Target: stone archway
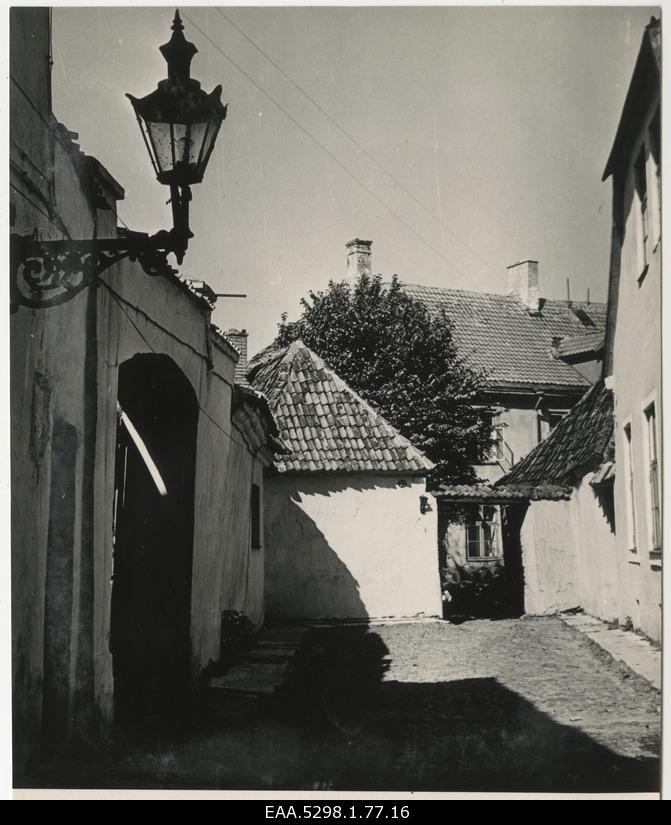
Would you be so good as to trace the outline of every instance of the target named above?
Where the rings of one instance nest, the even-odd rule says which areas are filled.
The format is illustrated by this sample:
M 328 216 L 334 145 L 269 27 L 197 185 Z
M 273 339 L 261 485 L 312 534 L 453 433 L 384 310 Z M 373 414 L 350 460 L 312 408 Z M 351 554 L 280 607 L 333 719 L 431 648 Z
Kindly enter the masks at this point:
M 113 656 L 115 722 L 136 723 L 179 718 L 189 695 L 190 633 L 195 466 L 198 406 L 194 390 L 182 372 L 169 357 L 161 355 L 138 355 L 123 363 L 119 370 L 117 440 L 115 474 L 114 529 L 114 566 L 112 592 L 110 648 Z

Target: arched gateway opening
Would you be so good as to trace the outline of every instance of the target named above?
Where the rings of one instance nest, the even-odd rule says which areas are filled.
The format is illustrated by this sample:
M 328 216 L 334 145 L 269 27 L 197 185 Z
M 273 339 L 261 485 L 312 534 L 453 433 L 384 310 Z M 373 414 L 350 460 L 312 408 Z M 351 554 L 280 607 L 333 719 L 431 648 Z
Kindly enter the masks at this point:
M 195 392 L 182 372 L 169 357 L 160 355 L 137 355 L 121 365 L 119 372 L 114 517 L 114 559 L 111 613 L 111 649 L 113 659 L 115 722 L 141 723 L 159 719 L 177 719 L 185 706 L 189 689 L 190 629 L 195 463 L 198 408 Z

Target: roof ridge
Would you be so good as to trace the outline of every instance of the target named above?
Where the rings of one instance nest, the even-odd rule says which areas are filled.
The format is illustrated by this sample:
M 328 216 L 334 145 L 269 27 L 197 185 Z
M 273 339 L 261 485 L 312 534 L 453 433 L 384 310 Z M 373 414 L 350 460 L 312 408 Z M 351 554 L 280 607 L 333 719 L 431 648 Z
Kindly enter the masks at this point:
M 508 299 L 519 302 L 516 296 L 508 293 L 500 292 L 471 290 L 458 287 L 448 287 L 420 284 L 399 280 L 400 287 L 410 287 L 447 293 L 455 293 L 472 296 L 484 296 L 488 297 Z M 587 307 L 597 305 L 595 306 L 603 307 L 607 305 L 607 301 L 586 301 L 572 300 L 569 305 L 565 299 L 559 298 L 549 298 L 541 296 L 541 300 L 545 303 L 559 304 L 563 304 L 569 307 L 572 306 Z M 385 286 L 390 282 L 382 282 Z
M 278 458 L 276 465 L 279 472 L 308 471 L 372 472 L 426 475 L 434 465 L 425 454 L 355 390 L 315 352 L 299 338 L 282 347 L 270 346 L 253 359 L 248 374 L 253 385 L 267 397 L 280 429 L 280 436 L 290 449 L 285 457 Z
M 386 425 L 415 452 L 424 460 L 430 461 L 423 452 L 413 445 L 411 441 L 406 437 L 390 422 L 355 390 L 339 375 L 331 368 L 327 364 L 317 353 L 312 350 L 299 338 L 294 340 L 290 346 L 289 350 L 294 344 L 302 346 L 311 357 L 316 360 L 318 368 L 323 369 L 332 376 L 336 383 L 342 385 L 339 389 L 349 392 L 361 405 L 375 417 L 379 419 Z M 434 462 L 430 462 L 432 466 Z

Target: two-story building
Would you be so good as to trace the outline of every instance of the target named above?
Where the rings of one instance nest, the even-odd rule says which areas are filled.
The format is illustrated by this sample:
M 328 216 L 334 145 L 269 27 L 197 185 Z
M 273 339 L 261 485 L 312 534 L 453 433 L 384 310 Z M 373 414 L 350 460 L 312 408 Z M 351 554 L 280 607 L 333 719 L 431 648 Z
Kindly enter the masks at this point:
M 486 293 L 413 284 L 401 280 L 406 294 L 422 302 L 433 315 L 443 315 L 450 323 L 460 353 L 470 366 L 485 373 L 486 387 L 477 403 L 491 416 L 493 443 L 490 462 L 474 467 L 478 483 L 441 488 L 435 492 L 439 505 L 438 541 L 443 583 L 447 590 L 480 573 L 488 575 L 516 562 L 504 558 L 502 510 L 505 498 L 491 486 L 521 458 L 531 451 L 576 403 L 600 374 L 606 313 L 605 303 L 553 300 L 542 297 L 538 261 L 526 260 L 506 268 L 506 292 Z M 357 239 L 347 243 L 347 273 L 350 278 L 372 273 L 371 242 Z M 519 597 L 511 612 L 522 612 L 523 606 Z
M 615 495 L 622 618 L 629 615 L 634 625 L 658 640 L 661 633 L 661 579 L 662 557 L 661 485 L 661 140 L 660 130 L 661 22 L 653 17 L 645 30 L 613 145 L 603 177 L 612 179 L 613 195 L 612 243 L 605 352 L 604 375 L 614 394 L 616 427 L 615 444 L 616 474 Z
M 561 423 L 555 432 L 514 467 L 497 485 L 501 494 L 526 496 L 528 505 L 513 507 L 525 574 L 525 606 L 534 613 L 579 607 L 600 618 L 632 626 L 658 641 L 661 637 L 662 567 L 661 469 L 661 301 L 660 72 L 661 54 L 660 21 L 653 18 L 645 30 L 613 146 L 603 177 L 613 181 L 612 242 L 607 317 L 602 378 Z

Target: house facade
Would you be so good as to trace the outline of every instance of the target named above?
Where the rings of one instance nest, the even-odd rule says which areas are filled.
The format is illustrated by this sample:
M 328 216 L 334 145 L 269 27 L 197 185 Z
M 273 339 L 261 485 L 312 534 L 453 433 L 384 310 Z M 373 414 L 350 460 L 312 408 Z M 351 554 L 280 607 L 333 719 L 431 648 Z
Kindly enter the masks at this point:
M 277 430 L 265 401 L 256 393 L 234 383 L 239 352 L 210 322 L 214 294 L 172 272 L 150 278 L 139 264 L 127 259 L 108 267 L 89 288 L 64 292 L 59 303 L 45 307 L 18 251 L 11 268 L 13 302 L 10 326 L 13 728 L 16 785 L 23 781 L 32 760 L 76 740 L 95 741 L 116 721 L 130 720 L 135 712 L 178 714 L 198 685 L 201 669 L 219 655 L 220 619 L 224 609 L 240 609 L 258 623 L 263 619 L 263 547 L 252 547 L 252 534 L 262 533 L 262 507 L 253 508 L 254 490 L 262 502 L 264 468 L 272 462 Z M 116 208 L 124 190 L 100 163 L 77 146 L 76 135 L 57 122 L 50 108 L 50 10 L 32 7 L 11 9 L 10 229 L 13 240 L 30 235 L 43 240 L 118 238 Z M 64 282 L 76 285 L 81 266 L 73 257 L 61 263 Z
M 616 518 L 613 491 L 615 474 L 614 453 L 613 394 L 601 378 L 583 397 L 544 440 L 495 484 L 495 489 L 508 499 L 506 518 L 510 528 L 505 538 L 507 553 L 519 556 L 523 581 L 523 611 L 536 616 L 579 608 L 608 621 L 618 620 L 620 610 L 616 542 Z
M 252 360 L 247 374 L 252 386 L 267 396 L 287 452 L 277 456 L 273 467 L 265 475 L 266 606 L 268 618 L 279 620 L 363 619 L 389 617 L 436 616 L 442 612 L 436 544 L 436 507 L 426 490 L 426 477 L 433 465 L 300 340 L 286 347 L 265 349 Z
M 526 260 L 510 266 L 506 272 L 506 292 L 486 293 L 423 286 L 402 281 L 403 290 L 412 298 L 421 301 L 432 315 L 448 318 L 461 356 L 485 377 L 485 389 L 476 402 L 492 419 L 492 448 L 489 462 L 473 467 L 479 483 L 440 488 L 436 493 L 438 504 L 438 541 L 441 567 L 449 610 L 450 593 L 474 578 L 496 578 L 507 567 L 513 578 L 519 575 L 514 558 L 505 558 L 503 535 L 509 529 L 502 506 L 507 501 L 492 485 L 546 436 L 601 374 L 606 307 L 603 303 L 544 299 L 541 292 L 538 261 Z M 371 242 L 357 239 L 347 243 L 347 275 L 351 278 L 372 273 Z M 521 596 L 516 598 L 513 611 L 522 612 Z
M 660 21 L 653 18 L 645 31 L 604 178 L 613 179 L 613 224 L 607 319 L 602 377 L 550 436 L 496 484 L 501 494 L 527 491 L 530 504 L 517 515 L 525 580 L 525 605 L 528 612 L 549 612 L 578 607 L 600 618 L 634 628 L 656 640 L 661 639 L 662 563 L 661 482 L 661 229 L 659 113 L 660 99 Z M 563 488 L 565 495 L 556 502 L 547 492 Z
M 604 177 L 613 179 L 613 224 L 604 374 L 614 393 L 616 426 L 615 445 L 616 466 L 615 501 L 618 520 L 617 539 L 623 616 L 652 638 L 661 638 L 661 584 L 662 572 L 661 493 L 661 173 L 660 110 L 661 22 L 653 18 L 645 31 Z

